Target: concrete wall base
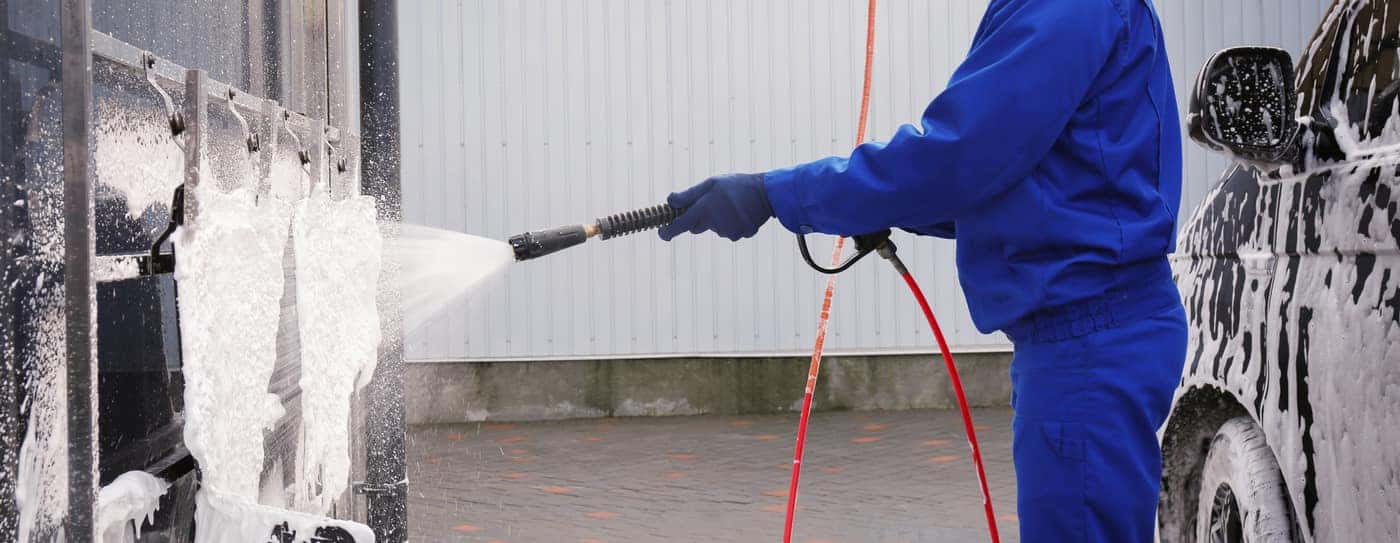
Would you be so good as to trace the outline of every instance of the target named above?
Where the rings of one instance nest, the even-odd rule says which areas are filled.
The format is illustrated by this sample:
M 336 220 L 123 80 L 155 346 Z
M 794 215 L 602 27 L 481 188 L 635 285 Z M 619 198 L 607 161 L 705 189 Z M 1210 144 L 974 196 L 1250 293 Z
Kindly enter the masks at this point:
M 504 362 L 436 362 L 408 363 L 406 374 L 407 420 L 409 424 L 455 423 L 475 421 L 522 421 L 615 416 L 645 416 L 784 413 L 800 410 L 809 359 L 795 358 L 701 358 Z M 941 360 L 935 355 L 885 355 L 877 356 L 831 356 L 824 358 L 814 401 L 815 410 L 863 410 L 955 407 L 955 397 Z M 1009 404 L 1010 384 L 1008 375 L 1011 353 L 970 353 L 957 355 L 961 379 L 972 406 L 1003 406 Z

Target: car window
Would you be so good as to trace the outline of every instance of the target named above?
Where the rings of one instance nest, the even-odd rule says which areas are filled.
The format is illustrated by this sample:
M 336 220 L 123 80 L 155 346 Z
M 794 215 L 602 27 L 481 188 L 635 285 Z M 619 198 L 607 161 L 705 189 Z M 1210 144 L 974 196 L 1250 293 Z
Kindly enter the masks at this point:
M 1344 67 L 1339 83 L 1338 100 L 1332 102 L 1330 114 L 1337 121 L 1345 120 L 1345 131 L 1339 126 L 1338 140 L 1345 148 L 1348 144 L 1364 149 L 1400 144 L 1400 73 L 1400 0 L 1373 0 L 1353 3 L 1350 21 L 1345 23 L 1339 66 Z
M 1296 86 L 1299 97 L 1297 116 L 1302 117 L 1312 117 L 1321 120 L 1325 118 L 1322 107 L 1324 100 L 1331 97 L 1335 88 L 1337 71 L 1332 69 L 1337 60 L 1335 56 L 1337 40 L 1342 25 L 1339 21 L 1345 11 L 1342 6 L 1335 6 L 1319 26 L 1298 64 Z

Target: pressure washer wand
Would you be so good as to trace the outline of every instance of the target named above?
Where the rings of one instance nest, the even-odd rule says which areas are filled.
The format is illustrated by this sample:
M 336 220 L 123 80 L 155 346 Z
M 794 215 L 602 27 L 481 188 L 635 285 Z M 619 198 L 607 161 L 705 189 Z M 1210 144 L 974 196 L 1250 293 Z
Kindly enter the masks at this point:
M 550 254 L 584 243 L 587 239 L 597 236 L 604 240 L 661 227 L 673 221 L 683 210 L 664 204 L 621 213 L 597 219 L 593 223 L 563 226 L 551 229 L 528 232 L 512 236 L 508 241 L 513 249 L 517 261 L 529 260 Z

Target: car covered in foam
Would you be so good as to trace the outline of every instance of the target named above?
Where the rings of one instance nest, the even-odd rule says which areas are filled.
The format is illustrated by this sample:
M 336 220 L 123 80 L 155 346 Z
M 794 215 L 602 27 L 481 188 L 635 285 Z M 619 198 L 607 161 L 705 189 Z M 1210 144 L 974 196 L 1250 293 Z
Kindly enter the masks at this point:
M 1189 347 L 1171 416 L 1162 431 L 1164 471 L 1159 516 L 1160 541 L 1400 541 L 1400 0 L 1339 0 L 1330 8 L 1297 66 L 1283 50 L 1240 47 L 1219 52 L 1200 73 L 1187 124 L 1194 140 L 1237 159 L 1183 226 L 1172 266 L 1190 319 Z

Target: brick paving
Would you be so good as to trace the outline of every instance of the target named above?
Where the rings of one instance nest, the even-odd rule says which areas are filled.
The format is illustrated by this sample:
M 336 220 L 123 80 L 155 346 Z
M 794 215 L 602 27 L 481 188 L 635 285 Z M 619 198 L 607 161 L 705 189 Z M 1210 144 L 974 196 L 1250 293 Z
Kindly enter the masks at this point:
M 416 541 L 617 543 L 651 541 L 780 542 L 797 415 L 593 419 L 547 422 L 415 426 L 408 435 L 411 537 Z M 815 414 L 810 424 L 794 538 L 795 542 L 986 542 L 980 495 L 956 410 L 919 410 L 890 412 L 840 412 Z M 1003 541 L 1017 541 L 1009 408 L 974 409 Z

